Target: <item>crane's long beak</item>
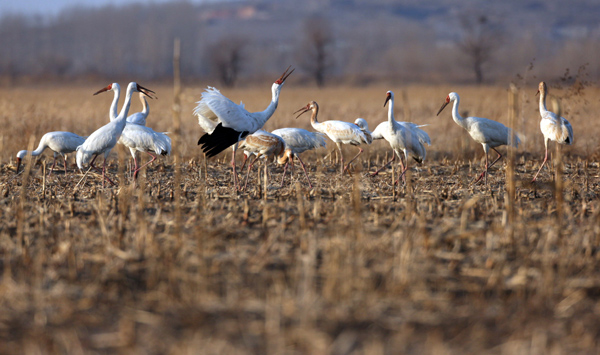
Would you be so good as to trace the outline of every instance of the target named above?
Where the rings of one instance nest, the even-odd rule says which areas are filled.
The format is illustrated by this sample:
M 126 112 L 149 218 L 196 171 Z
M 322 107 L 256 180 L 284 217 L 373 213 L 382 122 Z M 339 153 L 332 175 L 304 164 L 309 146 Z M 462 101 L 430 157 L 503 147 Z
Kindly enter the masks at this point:
M 291 64 L 284 72 L 281 76 L 276 82 L 278 84 L 282 85 L 285 81 L 291 74 L 296 69 L 294 68 L 288 73 L 289 68 L 290 70 Z
M 386 99 L 383 106 L 385 107 L 390 99 L 391 99 L 391 97 L 389 94 L 386 98 Z
M 153 91 L 142 86 L 138 84 L 137 85 L 138 91 L 142 93 L 152 99 L 157 98 L 154 91 Z
M 443 104 L 436 115 L 437 116 L 441 113 L 443 109 L 447 106 L 449 102 L 444 102 Z
M 108 91 L 112 89 L 112 84 L 94 93 L 93 95 L 96 95 L 103 92 Z
M 307 112 L 311 109 L 310 108 L 309 106 L 306 106 L 294 112 L 293 114 L 295 114 L 301 111 L 302 111 L 301 113 L 296 116 L 296 119 L 306 112 Z
M 538 96 L 540 93 L 539 88 L 535 95 L 536 96 Z
M 16 160 L 17 161 L 16 172 L 18 174 L 22 159 L 17 157 Z

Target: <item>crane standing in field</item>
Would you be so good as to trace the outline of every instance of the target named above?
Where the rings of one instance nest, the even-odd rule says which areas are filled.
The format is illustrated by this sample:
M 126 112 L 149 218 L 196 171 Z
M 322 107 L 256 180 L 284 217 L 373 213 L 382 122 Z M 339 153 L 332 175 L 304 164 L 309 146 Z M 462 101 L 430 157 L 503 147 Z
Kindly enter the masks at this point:
M 249 175 L 251 168 L 258 158 L 264 156 L 267 158 L 280 155 L 283 153 L 285 146 L 283 139 L 279 136 L 259 129 L 258 131 L 248 136 L 239 144 L 239 148 L 255 155 L 255 157 L 249 164 L 243 189 L 246 189 Z
M 54 132 L 49 132 L 43 135 L 36 150 L 31 152 L 31 156 L 39 156 L 46 148 L 50 148 L 54 153 L 54 159 L 49 174 L 53 171 L 56 163 L 56 158 L 59 153 L 64 158 L 64 164 L 65 176 L 67 172 L 67 163 L 66 154 L 76 151 L 77 147 L 83 143 L 86 138 L 70 132 L 56 131 Z M 27 150 L 21 150 L 16 154 L 17 163 L 16 172 L 18 173 L 23 158 L 25 158 L 28 152 Z
M 325 134 L 334 142 L 335 142 L 339 151 L 341 159 L 340 172 L 342 176 L 349 166 L 364 150 L 358 146 L 363 143 L 369 144 L 369 139 L 365 133 L 357 125 L 344 121 L 330 120 L 319 123 L 317 119 L 319 107 L 315 101 L 310 101 L 306 106 L 293 113 L 301 112 L 296 118 L 309 111 L 312 111 L 311 120 L 311 126 L 317 131 Z M 345 167 L 341 144 L 350 144 L 356 146 L 359 150 L 355 157 L 352 158 Z
M 292 173 L 293 175 L 294 164 L 293 157 L 297 157 L 303 169 L 309 185 L 311 189 L 312 185 L 303 162 L 299 156 L 303 152 L 321 147 L 325 147 L 326 145 L 325 135 L 323 133 L 315 132 L 311 132 L 307 130 L 298 128 L 283 128 L 272 131 L 272 133 L 282 138 L 285 143 L 285 150 L 282 155 L 279 156 L 278 161 L 279 164 L 285 164 L 281 183 L 282 187 L 288 166 L 291 161 Z
M 145 93 L 140 92 L 140 100 L 144 109 L 127 117 L 125 126 L 118 142 L 129 148 L 134 161 L 134 166 L 133 171 L 134 175 L 134 179 L 136 179 L 139 171 L 146 166 L 152 163 L 158 157 L 154 154 L 163 155 L 170 155 L 171 149 L 171 140 L 166 133 L 155 132 L 152 128 L 146 127 L 146 119 L 149 114 L 149 107 L 145 98 Z M 120 90 L 118 83 L 114 83 L 94 93 L 94 95 L 111 90 L 114 91 L 114 98 L 110 108 L 109 115 L 111 122 L 117 118 L 117 108 Z M 145 152 L 153 158 L 138 168 L 136 151 Z M 152 99 L 157 97 L 148 96 Z
M 81 145 L 77 147 L 77 151 L 76 158 L 79 169 L 82 169 L 84 164 L 90 161 L 90 166 L 99 172 L 99 169 L 93 164 L 98 155 L 103 154 L 104 158 L 102 172 L 104 188 L 104 180 L 108 180 L 111 184 L 115 184 L 105 175 L 106 165 L 106 159 L 112 149 L 116 144 L 122 133 L 125 127 L 127 115 L 130 107 L 132 93 L 135 91 L 143 93 L 150 97 L 154 92 L 141 86 L 135 82 L 131 82 L 128 86 L 124 103 L 120 113 L 114 120 L 101 127 L 92 133 Z
M 387 90 L 384 108 L 389 101 L 388 112 L 388 121 L 380 123 L 372 133 L 373 140 L 381 139 L 385 139 L 390 145 L 394 152 L 390 161 L 374 172 L 371 176 L 375 176 L 395 160 L 397 155 L 400 160 L 402 171 L 396 182 L 402 177 L 405 182 L 405 174 L 408 169 L 408 159 L 411 157 L 420 164 L 426 159 L 426 151 L 425 144 L 431 145 L 431 141 L 429 135 L 424 131 L 420 129 L 423 125 L 419 125 L 409 122 L 399 122 L 394 119 L 394 93 Z M 406 161 L 406 167 L 403 163 L 400 151 L 403 151 Z
M 545 153 L 545 157 L 539 169 L 532 180 L 532 183 L 536 181 L 538 175 L 547 161 L 548 157 L 548 141 L 551 140 L 560 144 L 573 145 L 573 129 L 570 123 L 564 118 L 546 109 L 546 96 L 548 91 L 546 83 L 542 81 L 539 85 L 537 93 L 540 95 L 539 108 L 541 116 L 540 127 L 542 133 L 544 137 Z
M 200 125 L 206 132 L 198 141 L 207 157 L 212 157 L 229 147 L 237 144 L 240 140 L 262 128 L 265 123 L 273 114 L 277 108 L 281 89 L 285 81 L 294 70 L 289 71 L 289 66 L 284 73 L 272 84 L 272 98 L 270 103 L 264 111 L 250 113 L 245 109 L 243 104 L 237 105 L 214 88 L 210 87 L 202 94 L 202 98 L 194 110 L 194 114 L 198 117 Z M 239 189 L 235 161 L 236 146 L 234 146 L 232 157 L 233 178 L 235 187 Z M 219 122 L 215 125 L 209 122 Z
M 485 182 L 487 185 L 487 174 L 489 167 L 493 166 L 503 156 L 495 148 L 501 146 L 511 144 L 517 148 L 520 141 L 519 137 L 511 131 L 512 130 L 501 123 L 486 118 L 474 117 L 468 117 L 464 118 L 459 115 L 458 110 L 460 99 L 459 95 L 454 92 L 450 92 L 436 115 L 439 115 L 446 106 L 452 101 L 454 101 L 452 112 L 453 119 L 457 124 L 465 129 L 476 142 L 482 144 L 485 155 L 485 169 L 474 183 L 479 182 L 485 175 Z M 490 147 L 499 155 L 492 163 L 488 165 L 488 153 Z

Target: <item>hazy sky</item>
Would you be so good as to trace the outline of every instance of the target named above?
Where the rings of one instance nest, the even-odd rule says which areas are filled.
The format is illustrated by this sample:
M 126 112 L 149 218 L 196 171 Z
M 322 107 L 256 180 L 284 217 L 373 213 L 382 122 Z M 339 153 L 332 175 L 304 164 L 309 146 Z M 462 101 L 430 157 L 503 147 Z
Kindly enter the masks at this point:
M 118 4 L 120 5 L 134 3 L 154 3 L 167 2 L 172 0 L 154 0 L 150 1 L 132 0 L 50 0 L 0 0 L 0 16 L 12 13 L 25 14 L 55 15 L 64 9 L 73 6 L 80 6 L 99 7 L 111 4 L 114 5 Z M 204 2 L 201 0 L 185 0 L 189 2 L 196 3 Z

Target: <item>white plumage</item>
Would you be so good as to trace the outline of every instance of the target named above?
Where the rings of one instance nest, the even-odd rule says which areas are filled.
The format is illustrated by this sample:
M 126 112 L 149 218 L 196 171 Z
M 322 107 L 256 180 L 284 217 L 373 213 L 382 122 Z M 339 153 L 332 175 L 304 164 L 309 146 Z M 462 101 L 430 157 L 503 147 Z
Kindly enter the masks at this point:
M 51 149 L 54 153 L 54 157 L 52 166 L 49 172 L 52 172 L 56 163 L 56 156 L 59 154 L 63 156 L 65 173 L 66 175 L 67 169 L 66 154 L 76 151 L 77 147 L 83 143 L 86 138 L 70 132 L 58 131 L 45 133 L 40 140 L 38 148 L 31 152 L 31 156 L 38 156 L 47 148 Z M 16 154 L 17 164 L 16 172 L 17 174 L 22 161 L 26 156 L 28 152 L 27 150 L 21 150 Z
M 547 86 L 545 82 L 540 82 L 538 89 L 538 92 L 540 96 L 539 107 L 541 117 L 540 126 L 541 131 L 544 137 L 545 153 L 545 157 L 542 164 L 532 180 L 532 182 L 536 181 L 538 175 L 548 159 L 548 141 L 551 140 L 560 144 L 573 145 L 573 129 L 570 123 L 564 118 L 557 115 L 553 112 L 547 110 L 546 106 Z
M 285 143 L 285 151 L 278 159 L 279 164 L 285 164 L 282 179 L 282 186 L 288 166 L 291 160 L 292 172 L 294 165 L 293 158 L 297 157 L 304 171 L 310 187 L 313 188 L 309 178 L 304 164 L 299 155 L 303 152 L 321 147 L 325 147 L 326 145 L 325 134 L 318 132 L 311 132 L 307 130 L 298 128 L 282 128 L 273 131 L 272 133 L 281 137 Z
M 341 174 L 343 175 L 344 171 L 348 169 L 349 165 L 364 151 L 359 145 L 364 143 L 369 144 L 370 140 L 364 132 L 356 125 L 348 122 L 333 120 L 318 122 L 317 118 L 319 109 L 318 105 L 315 101 L 311 101 L 305 106 L 294 113 L 302 111 L 297 117 L 309 111 L 312 111 L 311 120 L 312 127 L 317 131 L 325 134 L 336 144 L 341 156 Z M 349 161 L 345 168 L 341 145 L 342 144 L 350 144 L 356 146 L 359 150 L 358 154 Z
M 368 124 L 366 120 L 362 118 L 357 118 L 354 123 L 356 125 L 361 129 L 367 138 L 368 144 L 371 144 L 373 140 L 373 138 L 370 131 L 369 132 Z
M 212 157 L 229 147 L 236 144 L 246 136 L 259 130 L 274 113 L 278 104 L 281 89 L 285 81 L 294 70 L 289 71 L 289 66 L 284 73 L 272 84 L 272 98 L 267 108 L 263 111 L 250 113 L 245 109 L 243 104 L 236 104 L 222 94 L 216 88 L 210 87 L 203 92 L 201 98 L 193 112 L 198 118 L 199 124 L 206 133 L 198 141 L 207 157 Z M 239 188 L 235 163 L 236 146 L 231 157 L 234 180 L 234 185 Z
M 487 174 L 488 168 L 494 165 L 502 156 L 495 148 L 499 146 L 511 144 L 517 148 L 520 141 L 517 135 L 513 133 L 510 129 L 501 123 L 486 118 L 476 117 L 468 117 L 464 118 L 459 115 L 458 109 L 460 98 L 456 92 L 450 92 L 437 114 L 438 116 L 444 108 L 452 101 L 454 101 L 452 112 L 452 116 L 455 122 L 466 130 L 474 140 L 482 145 L 485 154 L 486 164 L 485 169 L 474 183 L 476 183 L 484 177 L 487 184 Z M 499 155 L 488 167 L 488 153 L 490 147 Z
M 82 169 L 84 165 L 90 162 L 90 166 L 98 170 L 93 164 L 98 155 L 104 154 L 104 161 L 102 170 L 103 180 L 104 187 L 104 179 L 108 180 L 111 184 L 115 184 L 105 175 L 106 159 L 112 149 L 116 144 L 122 133 L 126 124 L 126 119 L 130 106 L 132 93 L 135 91 L 144 93 L 149 96 L 154 92 L 141 86 L 132 81 L 128 86 L 125 99 L 124 104 L 120 113 L 115 119 L 93 132 L 77 149 L 77 153 L 76 158 L 79 169 Z
M 151 153 L 162 155 L 170 155 L 171 149 L 171 141 L 166 132 L 161 133 L 153 130 L 152 128 L 146 127 L 146 119 L 149 114 L 149 107 L 145 97 L 146 93 L 140 92 L 139 95 L 144 109 L 127 117 L 126 124 L 118 141 L 118 143 L 128 147 L 134 160 L 134 166 L 133 171 L 135 180 L 139 171 L 144 167 L 156 160 L 157 156 Z M 114 83 L 98 91 L 93 95 L 110 90 L 114 91 L 114 98 L 110 108 L 109 115 L 111 121 L 115 120 L 117 116 L 117 108 L 120 91 L 118 83 Z M 136 151 L 144 152 L 150 155 L 152 159 L 143 165 L 138 167 Z
M 409 122 L 399 122 L 394 119 L 394 93 L 391 91 L 387 91 L 384 106 L 389 102 L 388 113 L 388 121 L 380 123 L 372 133 L 373 139 L 385 139 L 389 143 L 395 154 L 392 155 L 393 158 L 371 176 L 377 175 L 380 171 L 394 161 L 397 155 L 400 160 L 402 170 L 400 177 L 404 178 L 405 173 L 408 169 L 408 159 L 411 157 L 420 164 L 426 159 L 426 151 L 425 144 L 431 145 L 431 141 L 429 135 L 419 128 L 425 126 Z M 403 151 L 406 161 L 406 166 L 404 166 L 400 152 Z

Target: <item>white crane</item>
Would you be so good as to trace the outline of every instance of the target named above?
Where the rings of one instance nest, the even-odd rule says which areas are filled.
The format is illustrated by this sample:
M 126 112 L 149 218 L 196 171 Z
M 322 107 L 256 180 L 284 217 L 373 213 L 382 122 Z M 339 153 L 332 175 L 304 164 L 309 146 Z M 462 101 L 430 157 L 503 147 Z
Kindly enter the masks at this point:
M 347 170 L 349 166 L 364 150 L 358 146 L 363 143 L 369 144 L 369 139 L 365 133 L 356 125 L 345 121 L 330 120 L 319 123 L 317 119 L 319 107 L 315 101 L 310 101 L 306 106 L 293 113 L 301 112 L 296 118 L 309 111 L 312 111 L 311 120 L 312 127 L 317 131 L 325 134 L 336 144 L 341 156 L 341 176 Z M 341 145 L 343 144 L 350 144 L 356 146 L 359 150 L 356 156 L 351 159 L 345 168 Z
M 285 164 L 281 184 L 282 186 L 289 163 L 291 162 L 292 170 L 293 175 L 294 162 L 293 159 L 297 157 L 303 169 L 309 185 L 311 189 L 312 185 L 308 175 L 304 164 L 299 155 L 305 151 L 327 146 L 326 145 L 325 134 L 318 132 L 311 132 L 307 130 L 299 128 L 283 128 L 272 131 L 273 134 L 281 137 L 285 143 L 285 149 L 282 155 L 278 159 L 279 164 Z
M 146 93 L 140 92 L 140 100 L 143 106 L 143 111 L 135 113 L 127 117 L 126 124 L 119 139 L 118 143 L 128 147 L 133 158 L 134 162 L 133 174 L 136 180 L 139 171 L 158 158 L 155 154 L 162 155 L 170 155 L 171 149 L 171 140 L 166 132 L 161 133 L 155 131 L 151 128 L 145 126 L 147 117 L 149 113 L 149 107 L 145 98 Z M 117 116 L 117 107 L 120 89 L 118 83 L 114 83 L 94 93 L 94 95 L 111 90 L 114 91 L 114 98 L 110 108 L 109 115 L 111 121 L 115 120 Z M 139 168 L 136 155 L 137 151 L 144 152 L 150 155 L 153 158 Z M 156 98 L 156 96 L 148 96 L 151 98 Z
M 281 155 L 283 153 L 285 146 L 283 139 L 279 136 L 262 130 L 259 130 L 254 133 L 247 136 L 244 140 L 239 143 L 239 148 L 250 153 L 255 154 L 255 158 L 249 164 L 245 180 L 244 189 L 246 189 L 249 173 L 256 160 L 262 156 L 268 157 Z
M 545 153 L 545 157 L 542 164 L 532 180 L 532 183 L 536 181 L 538 175 L 547 161 L 548 157 L 548 141 L 551 140 L 560 144 L 573 145 L 573 129 L 570 123 L 564 118 L 546 109 L 546 97 L 548 89 L 546 83 L 542 81 L 539 85 L 538 92 L 540 96 L 539 104 L 539 108 L 541 116 L 540 127 L 542 133 L 544 137 Z
M 431 141 L 429 135 L 419 128 L 427 125 L 419 125 L 409 122 L 399 122 L 394 119 L 394 93 L 387 90 L 384 108 L 389 101 L 388 112 L 388 121 L 380 123 L 372 133 L 373 140 L 381 139 L 385 139 L 390 145 L 394 152 L 390 161 L 389 161 L 370 176 L 375 176 L 395 160 L 397 155 L 400 160 L 402 171 L 396 182 L 402 177 L 405 181 L 405 174 L 408 169 L 408 162 L 410 157 L 420 164 L 426 159 L 426 151 L 425 144 L 431 145 Z M 403 151 L 406 162 L 405 167 L 399 151 Z
M 458 110 L 460 99 L 458 93 L 452 92 L 447 95 L 447 97 L 437 114 L 438 116 L 446 106 L 452 101 L 454 101 L 452 112 L 453 119 L 457 124 L 465 129 L 476 142 L 482 144 L 485 155 L 486 164 L 485 169 L 474 183 L 479 182 L 485 175 L 485 182 L 487 185 L 487 174 L 488 168 L 494 165 L 503 156 L 495 148 L 501 146 L 511 144 L 516 148 L 520 142 L 520 140 L 517 135 L 513 133 L 510 129 L 501 123 L 486 118 L 474 117 L 468 117 L 464 118 L 459 115 Z M 499 155 L 492 163 L 488 165 L 488 153 L 490 147 Z
M 51 149 L 54 153 L 54 157 L 52 166 L 50 170 L 50 174 L 54 170 L 57 154 L 63 155 L 65 175 L 67 172 L 67 165 L 66 154 L 76 151 L 77 147 L 83 143 L 86 138 L 70 132 L 58 131 L 53 132 L 49 132 L 43 135 L 36 150 L 31 152 L 31 156 L 38 156 L 47 148 Z M 27 150 L 20 150 L 16 156 L 17 163 L 16 172 L 18 173 L 22 160 L 26 157 L 28 152 Z
M 120 113 L 114 120 L 101 127 L 92 133 L 77 149 L 76 159 L 79 169 L 82 169 L 84 164 L 90 162 L 90 166 L 99 171 L 93 164 L 98 155 L 103 154 L 104 158 L 102 173 L 104 187 L 104 180 L 108 180 L 111 184 L 115 184 L 105 175 L 106 165 L 106 159 L 112 149 L 116 144 L 126 124 L 126 120 L 130 105 L 132 93 L 135 91 L 144 93 L 150 97 L 153 91 L 145 88 L 135 82 L 131 82 L 128 86 L 124 103 Z
M 236 144 L 246 136 L 259 130 L 273 114 L 277 108 L 281 89 L 285 81 L 294 70 L 288 72 L 289 68 L 272 84 L 272 99 L 267 108 L 263 111 L 251 113 L 247 111 L 241 102 L 239 106 L 220 93 L 218 89 L 210 87 L 205 91 L 193 112 L 198 117 L 200 125 L 206 132 L 198 141 L 207 157 L 212 157 L 229 147 Z M 239 188 L 235 163 L 236 146 L 234 147 L 232 158 L 233 178 L 235 187 Z M 216 125 L 210 124 L 209 121 L 218 123 Z

